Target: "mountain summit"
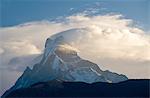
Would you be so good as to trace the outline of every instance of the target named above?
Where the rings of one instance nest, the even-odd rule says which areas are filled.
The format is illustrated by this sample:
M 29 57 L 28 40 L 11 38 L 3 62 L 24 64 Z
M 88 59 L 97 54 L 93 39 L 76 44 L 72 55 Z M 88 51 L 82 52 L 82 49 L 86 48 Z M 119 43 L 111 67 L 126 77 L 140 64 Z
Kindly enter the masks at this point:
M 40 82 L 44 82 L 54 80 L 59 80 L 69 82 L 83 82 L 90 83 L 99 82 L 116 83 L 127 80 L 128 78 L 124 75 L 120 75 L 116 73 L 113 73 L 109 71 L 102 71 L 97 64 L 91 62 L 87 60 L 85 60 L 79 57 L 77 52 L 75 48 L 65 41 L 65 37 L 63 35 L 57 34 L 57 36 L 54 36 L 47 39 L 45 46 L 45 48 L 42 59 L 41 60 L 37 65 L 36 63 L 32 69 L 31 70 L 28 66 L 22 75 L 17 81 L 16 84 L 10 89 L 12 90 L 20 88 L 24 88 L 28 87 L 33 84 Z

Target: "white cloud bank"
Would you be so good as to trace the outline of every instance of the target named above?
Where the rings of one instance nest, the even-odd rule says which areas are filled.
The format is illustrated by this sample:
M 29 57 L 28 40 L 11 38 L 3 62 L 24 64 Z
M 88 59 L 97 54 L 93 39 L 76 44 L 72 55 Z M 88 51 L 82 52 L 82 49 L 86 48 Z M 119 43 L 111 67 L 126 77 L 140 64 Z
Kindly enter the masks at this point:
M 150 78 L 150 72 L 149 74 L 150 66 L 150 35 L 138 28 L 133 26 L 131 19 L 125 19 L 120 15 L 87 16 L 82 14 L 77 14 L 79 15 L 70 16 L 59 22 L 52 22 L 46 21 L 27 23 L 17 26 L 0 28 L 0 61 L 1 59 L 0 70 L 6 69 L 4 70 L 10 70 L 9 72 L 11 73 L 11 70 L 16 71 L 20 72 L 20 68 L 25 68 L 31 61 L 33 59 L 37 57 L 37 54 L 41 54 L 44 48 L 45 41 L 48 37 L 52 35 L 66 30 L 70 30 L 70 32 L 66 34 L 68 41 L 70 41 L 73 46 L 79 50 L 79 55 L 84 58 L 90 60 L 99 64 L 102 69 L 106 69 L 127 75 L 130 78 Z M 4 73 L 1 71 L 1 80 L 3 81 L 7 80 L 5 76 L 2 76 Z M 75 31 L 69 29 L 76 29 Z M 5 85 L 4 83 L 0 85 Z

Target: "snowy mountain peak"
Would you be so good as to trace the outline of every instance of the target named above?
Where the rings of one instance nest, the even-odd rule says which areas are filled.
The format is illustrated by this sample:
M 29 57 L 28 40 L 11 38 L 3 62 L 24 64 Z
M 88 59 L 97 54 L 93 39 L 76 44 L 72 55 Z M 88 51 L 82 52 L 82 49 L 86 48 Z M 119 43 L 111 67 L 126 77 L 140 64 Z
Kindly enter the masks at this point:
M 55 50 L 56 49 L 59 47 L 61 47 L 59 46 L 65 44 L 65 41 L 63 36 L 59 36 L 59 37 L 54 38 L 56 39 L 52 38 L 48 38 L 46 41 L 44 53 L 44 57 L 46 58 L 49 54 L 53 53 Z
M 64 40 L 65 41 L 63 36 L 58 36 L 60 37 L 52 38 L 48 38 L 46 41 L 45 48 L 48 47 L 52 46 L 51 45 L 55 46 L 56 45 L 63 44 Z
M 45 45 L 45 48 L 41 62 L 34 65 L 33 69 L 30 69 L 28 66 L 22 75 L 17 81 L 13 89 L 25 87 L 27 87 L 35 83 L 47 81 L 56 80 L 75 82 L 84 82 L 88 83 L 101 82 L 115 83 L 129 79 L 126 76 L 117 74 L 118 73 L 113 73 L 109 71 L 102 71 L 97 64 L 91 62 L 87 60 L 85 60 L 79 57 L 77 53 L 77 50 L 66 42 L 65 43 L 65 38 L 62 36 L 58 36 L 56 37 L 48 38 Z

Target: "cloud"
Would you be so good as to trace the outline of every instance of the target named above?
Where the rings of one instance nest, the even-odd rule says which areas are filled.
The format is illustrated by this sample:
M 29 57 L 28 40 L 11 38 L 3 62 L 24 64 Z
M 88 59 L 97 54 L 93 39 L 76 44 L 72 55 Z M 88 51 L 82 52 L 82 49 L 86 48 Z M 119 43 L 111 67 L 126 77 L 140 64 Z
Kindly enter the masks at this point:
M 0 95 L 1 95 L 7 90 L 11 87 L 12 87 L 12 86 L 15 82 L 18 77 L 20 77 L 21 74 L 23 74 L 17 71 L 11 71 L 10 73 L 10 70 L 0 70 L 0 80 L 1 78 L 0 83 Z
M 45 42 L 48 37 L 54 34 L 67 30 L 70 31 L 63 33 L 70 44 L 79 50 L 79 55 L 84 58 L 92 61 L 97 63 L 102 69 L 109 70 L 124 74 L 131 78 L 150 78 L 150 72 L 149 74 L 150 66 L 150 35 L 139 28 L 134 26 L 132 19 L 126 19 L 121 15 L 109 14 L 105 15 L 89 16 L 85 14 L 78 14 L 76 15 L 69 16 L 59 21 L 43 21 L 26 23 L 19 25 L 11 27 L 0 27 L 0 57 L 1 59 L 0 70 L 4 69 L 16 71 L 21 72 L 20 67 L 21 65 L 24 70 L 25 66 L 32 64 L 30 62 L 38 57 L 43 51 Z M 16 62 L 14 69 L 14 62 Z

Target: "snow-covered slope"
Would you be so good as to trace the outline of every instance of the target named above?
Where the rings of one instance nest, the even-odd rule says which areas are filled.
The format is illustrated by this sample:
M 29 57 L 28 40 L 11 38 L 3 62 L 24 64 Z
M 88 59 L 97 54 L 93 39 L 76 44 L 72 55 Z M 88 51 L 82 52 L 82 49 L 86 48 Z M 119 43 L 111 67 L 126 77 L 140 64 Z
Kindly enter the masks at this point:
M 48 81 L 56 79 L 66 81 L 70 81 L 74 82 L 79 81 L 88 83 L 99 82 L 103 82 L 116 83 L 122 81 L 127 80 L 127 77 L 123 75 L 116 74 L 109 71 L 102 71 L 97 64 L 95 64 L 87 60 L 84 60 L 78 56 L 78 55 L 75 48 L 74 48 L 66 42 L 65 41 L 64 37 L 61 35 L 54 38 L 48 38 L 46 42 L 43 57 L 40 63 L 34 65 L 33 69 L 29 69 L 31 68 L 27 67 L 23 74 L 18 80 L 13 88 L 15 89 L 18 88 L 27 87 L 32 84 L 43 81 Z
M 26 69 L 22 75 L 17 81 L 16 84 L 8 91 L 11 91 L 15 89 L 27 87 L 35 83 L 40 82 L 48 81 L 57 79 L 58 80 L 74 82 L 84 82 L 88 83 L 101 82 L 116 83 L 122 81 L 124 81 L 128 79 L 125 75 L 120 75 L 116 73 L 113 73 L 109 71 L 102 71 L 97 64 L 91 62 L 87 60 L 85 60 L 79 57 L 76 49 L 69 44 L 65 39 L 65 36 L 61 35 L 62 33 L 61 34 L 57 34 L 57 36 L 53 36 L 47 39 L 44 52 L 42 56 L 43 56 L 40 62 L 34 65 L 32 69 L 28 67 Z

